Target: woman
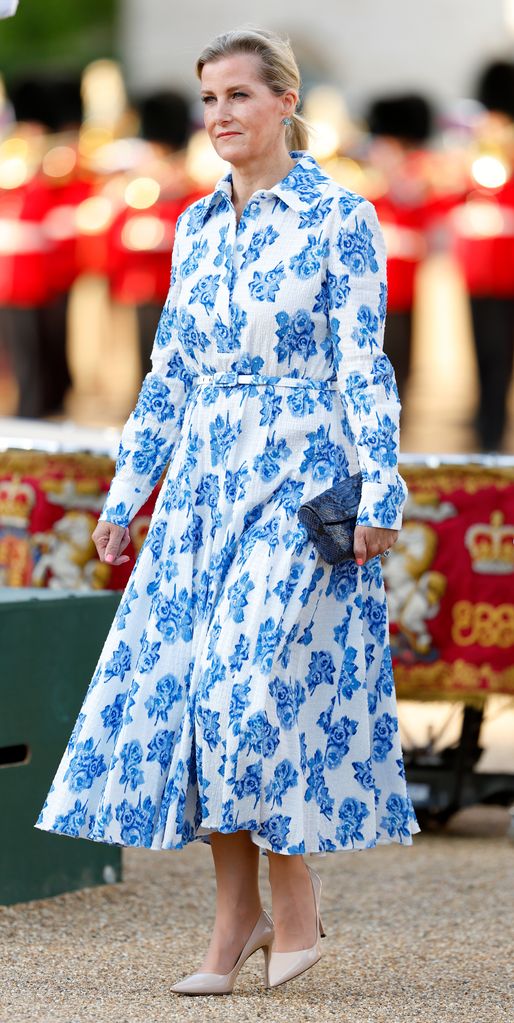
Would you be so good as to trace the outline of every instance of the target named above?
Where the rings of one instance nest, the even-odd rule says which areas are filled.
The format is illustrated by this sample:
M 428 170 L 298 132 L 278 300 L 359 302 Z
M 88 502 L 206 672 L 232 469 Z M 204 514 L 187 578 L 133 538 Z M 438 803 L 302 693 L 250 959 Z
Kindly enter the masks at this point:
M 410 845 L 419 827 L 406 789 L 388 641 L 386 604 L 379 557 L 396 541 L 406 489 L 397 469 L 399 402 L 391 365 L 381 351 L 386 305 L 386 251 L 373 205 L 330 179 L 306 151 L 307 131 L 296 111 L 300 76 L 289 45 L 271 33 L 241 30 L 217 37 L 197 61 L 207 130 L 216 152 L 232 166 L 210 195 L 192 204 L 178 220 L 173 252 L 171 285 L 156 336 L 149 373 L 122 436 L 114 477 L 94 537 L 101 561 L 122 564 L 130 523 L 171 459 L 146 538 L 121 601 L 73 733 L 36 826 L 98 841 L 172 849 L 198 839 L 211 845 L 217 881 L 217 911 L 211 943 L 198 972 L 172 987 L 180 993 L 227 992 L 248 955 L 263 947 L 269 987 L 301 974 L 320 958 L 319 879 L 302 855 L 365 848 L 392 841 Z M 359 468 L 365 473 L 353 559 L 332 567 L 322 560 L 297 518 L 298 505 Z M 258 849 L 268 856 L 274 921 L 262 910 L 258 886 Z

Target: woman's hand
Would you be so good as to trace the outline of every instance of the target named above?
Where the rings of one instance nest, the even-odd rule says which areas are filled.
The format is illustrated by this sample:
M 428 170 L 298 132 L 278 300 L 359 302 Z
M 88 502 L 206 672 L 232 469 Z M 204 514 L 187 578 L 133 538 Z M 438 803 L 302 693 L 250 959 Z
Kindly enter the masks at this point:
M 122 555 L 122 551 L 127 547 L 130 542 L 130 536 L 128 527 L 120 526 L 103 520 L 98 522 L 96 527 L 91 537 L 96 547 L 100 561 L 116 566 L 121 564 L 130 560 L 129 556 Z
M 399 534 L 398 530 L 365 526 L 356 526 L 354 533 L 354 553 L 357 564 L 361 565 L 372 558 L 383 553 L 395 544 Z

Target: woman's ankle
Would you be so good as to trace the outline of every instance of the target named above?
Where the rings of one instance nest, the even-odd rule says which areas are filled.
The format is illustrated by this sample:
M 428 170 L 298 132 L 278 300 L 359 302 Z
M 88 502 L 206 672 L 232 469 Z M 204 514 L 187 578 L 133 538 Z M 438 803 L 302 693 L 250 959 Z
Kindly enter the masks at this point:
M 215 922 L 223 923 L 225 920 L 232 929 L 236 926 L 243 925 L 253 922 L 255 923 L 262 911 L 262 904 L 259 895 L 255 899 L 249 900 L 245 896 L 245 900 L 237 900 L 233 902 L 221 897 L 216 907 Z

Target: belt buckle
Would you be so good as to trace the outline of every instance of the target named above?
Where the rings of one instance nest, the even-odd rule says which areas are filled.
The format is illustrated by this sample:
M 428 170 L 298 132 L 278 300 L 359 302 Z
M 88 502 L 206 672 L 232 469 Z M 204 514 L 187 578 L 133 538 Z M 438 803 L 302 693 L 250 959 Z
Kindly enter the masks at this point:
M 237 382 L 237 373 L 234 371 L 215 371 L 210 373 L 203 373 L 199 374 L 199 386 L 230 386 Z

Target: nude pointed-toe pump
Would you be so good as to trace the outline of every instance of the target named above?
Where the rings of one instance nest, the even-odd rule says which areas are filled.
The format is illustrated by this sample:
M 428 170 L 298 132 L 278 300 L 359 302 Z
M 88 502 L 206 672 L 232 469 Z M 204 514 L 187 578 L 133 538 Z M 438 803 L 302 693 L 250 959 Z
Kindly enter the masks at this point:
M 316 911 L 317 932 L 316 941 L 310 948 L 284 952 L 276 952 L 272 949 L 268 967 L 269 987 L 275 987 L 301 974 L 318 962 L 322 955 L 320 940 L 325 934 L 319 911 L 322 882 L 320 876 L 306 863 L 310 875 L 313 889 Z
M 263 948 L 264 958 L 264 973 L 265 985 L 269 987 L 269 961 L 271 946 L 274 935 L 274 927 L 272 917 L 263 909 L 232 970 L 227 974 L 222 974 L 203 972 L 193 973 L 171 987 L 172 992 L 187 994 L 227 994 L 232 992 L 236 978 L 245 961 L 259 948 Z

